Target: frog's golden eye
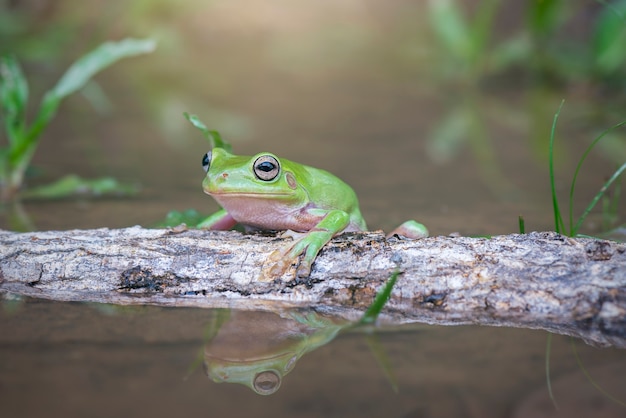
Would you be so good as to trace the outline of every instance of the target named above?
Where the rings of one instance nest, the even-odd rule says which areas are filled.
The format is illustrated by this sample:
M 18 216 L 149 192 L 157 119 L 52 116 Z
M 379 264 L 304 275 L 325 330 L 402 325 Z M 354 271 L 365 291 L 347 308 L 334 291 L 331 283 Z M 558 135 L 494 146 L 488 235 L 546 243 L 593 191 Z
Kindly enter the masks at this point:
M 270 155 L 263 155 L 256 159 L 253 166 L 256 177 L 261 180 L 266 181 L 270 181 L 275 179 L 279 175 L 280 171 L 280 165 L 278 160 L 274 157 Z
M 211 151 L 208 151 L 203 157 L 202 162 L 202 166 L 205 172 L 208 172 L 210 166 L 212 154 Z

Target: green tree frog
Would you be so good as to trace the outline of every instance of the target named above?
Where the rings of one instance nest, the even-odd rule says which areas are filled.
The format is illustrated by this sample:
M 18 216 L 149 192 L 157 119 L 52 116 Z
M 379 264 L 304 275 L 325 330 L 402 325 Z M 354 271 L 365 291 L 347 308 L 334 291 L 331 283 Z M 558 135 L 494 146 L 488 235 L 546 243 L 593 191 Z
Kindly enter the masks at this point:
M 237 224 L 264 230 L 290 230 L 294 241 L 281 250 L 273 252 L 268 259 L 269 279 L 280 277 L 293 265 L 297 263 L 296 276 L 308 277 L 312 264 L 322 247 L 339 233 L 355 231 L 366 231 L 367 227 L 359 209 L 358 199 L 353 189 L 337 177 L 326 171 L 279 158 L 271 153 L 263 152 L 251 157 L 230 154 L 222 148 L 214 148 L 203 157 L 202 165 L 207 174 L 202 183 L 204 191 L 215 199 L 222 209 L 201 222 L 197 227 L 215 230 L 229 230 Z M 429 236 L 425 226 L 414 221 L 407 221 L 387 236 L 399 235 L 414 239 Z

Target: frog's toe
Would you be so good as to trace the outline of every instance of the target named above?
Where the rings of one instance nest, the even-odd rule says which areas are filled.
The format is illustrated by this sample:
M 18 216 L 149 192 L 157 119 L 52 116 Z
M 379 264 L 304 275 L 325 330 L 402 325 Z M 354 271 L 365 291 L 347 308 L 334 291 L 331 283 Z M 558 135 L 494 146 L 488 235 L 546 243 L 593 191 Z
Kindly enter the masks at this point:
M 281 232 L 277 235 L 279 238 L 286 239 L 291 239 L 295 241 L 305 236 L 306 234 L 307 233 L 298 232 L 291 230 L 286 230 Z
M 290 264 L 281 260 L 275 262 L 269 262 L 265 263 L 261 270 L 261 274 L 258 278 L 258 281 L 263 282 L 270 282 L 281 277 L 286 273 L 290 266 Z
M 295 277 L 288 278 L 291 280 L 297 277 L 305 278 L 309 276 L 311 271 L 312 265 L 318 251 L 318 246 L 311 246 L 304 238 L 298 240 L 288 247 L 278 250 L 273 251 L 268 257 L 264 264 L 262 277 L 267 278 L 263 281 L 270 281 L 283 276 L 295 265 Z
M 311 270 L 311 263 L 305 260 L 303 260 L 299 265 L 297 268 L 296 272 L 296 276 L 300 278 L 305 278 L 309 277 Z
M 411 239 L 418 239 L 425 238 L 429 236 L 428 229 L 424 225 L 413 220 L 410 220 L 405 222 L 392 231 L 387 235 L 388 238 L 392 236 L 396 235 L 404 237 Z
M 282 277 L 288 272 L 291 267 L 297 260 L 287 254 L 286 255 L 284 250 L 274 250 L 268 257 L 263 265 L 261 274 L 259 278 L 259 281 L 269 282 Z
M 283 251 L 279 250 L 275 250 L 268 256 L 265 262 L 266 265 L 272 263 L 276 263 L 284 259 L 285 256 Z
M 269 273 L 272 277 L 277 278 L 283 276 L 286 272 L 290 265 L 291 264 L 283 260 L 282 260 L 275 262 L 269 269 Z

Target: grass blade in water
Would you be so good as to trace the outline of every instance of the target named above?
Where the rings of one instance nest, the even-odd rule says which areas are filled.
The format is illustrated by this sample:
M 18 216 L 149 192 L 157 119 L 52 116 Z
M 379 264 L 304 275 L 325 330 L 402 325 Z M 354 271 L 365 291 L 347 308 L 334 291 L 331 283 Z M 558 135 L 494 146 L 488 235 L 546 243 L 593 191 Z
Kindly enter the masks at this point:
M 360 321 L 361 324 L 371 324 L 375 322 L 380 313 L 387 302 L 391 294 L 391 292 L 395 284 L 400 273 L 399 270 L 395 270 L 387 282 L 381 290 L 377 294 L 373 302 L 367 310 L 363 316 Z

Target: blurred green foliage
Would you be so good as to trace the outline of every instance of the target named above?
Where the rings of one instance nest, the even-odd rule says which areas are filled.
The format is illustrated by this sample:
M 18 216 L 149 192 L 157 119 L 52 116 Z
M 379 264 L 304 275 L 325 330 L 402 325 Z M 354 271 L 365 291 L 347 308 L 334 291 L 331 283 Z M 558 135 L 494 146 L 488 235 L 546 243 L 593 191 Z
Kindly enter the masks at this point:
M 32 123 L 27 122 L 28 83 L 15 57 L 8 54 L 0 57 L 0 121 L 4 127 L 6 140 L 0 143 L 0 200 L 10 200 L 16 197 L 21 189 L 25 173 L 38 146 L 43 132 L 55 115 L 60 104 L 63 99 L 83 88 L 94 75 L 122 58 L 150 52 L 155 49 L 155 43 L 150 40 L 125 39 L 119 42 L 107 42 L 82 57 L 71 65 L 54 87 L 45 94 Z M 50 191 L 68 191 L 67 187 L 57 186 L 45 189 L 41 196 L 51 197 Z M 96 185 L 83 182 L 77 190 L 93 190 Z M 75 177 L 71 179 L 73 184 L 80 180 Z M 110 182 L 106 182 L 110 187 Z
M 491 39 L 489 37 L 492 32 L 495 14 L 500 4 L 500 0 L 484 0 L 479 3 L 471 18 L 465 17 L 460 3 L 455 0 L 430 0 L 429 5 L 429 16 L 432 27 L 440 42 L 442 50 L 447 58 L 443 68 L 453 71 L 457 75 L 462 74 L 466 77 L 471 78 L 478 77 L 482 70 Z
M 614 78 L 624 75 L 624 66 L 626 62 L 626 0 L 622 0 L 610 3 L 606 3 L 606 7 L 601 11 L 595 24 L 591 48 L 594 55 L 595 71 L 597 76 L 602 77 L 609 77 L 615 82 Z
M 626 66 L 626 0 L 598 1 L 595 8 L 590 9 L 588 4 L 559 0 L 531 0 L 524 3 L 525 10 L 523 24 L 514 32 L 503 39 L 501 33 L 497 30 L 498 12 L 506 12 L 507 3 L 500 0 L 481 0 L 471 14 L 465 11 L 463 2 L 456 0 L 430 0 L 429 5 L 429 21 L 438 42 L 441 74 L 450 78 L 472 83 L 487 77 L 521 69 L 537 80 L 560 83 L 581 80 L 603 84 L 625 86 Z M 580 20 L 589 25 L 580 26 Z
M 123 196 L 136 194 L 138 188 L 132 185 L 121 183 L 114 178 L 110 177 L 105 177 L 94 179 L 85 179 L 73 174 L 69 174 L 50 184 L 40 186 L 26 189 L 20 193 L 20 197 L 25 198 L 54 199 L 64 198 L 82 195 L 93 196 L 114 195 Z
M 442 89 L 452 85 L 452 97 L 447 110 L 427 138 L 427 151 L 432 160 L 445 162 L 460 154 L 463 146 L 469 145 L 484 181 L 497 196 L 504 196 L 512 187 L 499 166 L 494 144 L 488 128 L 494 120 L 511 126 L 514 131 L 519 131 L 521 126 L 533 126 L 533 132 L 529 135 L 536 153 L 544 158 L 549 131 L 546 123 L 554 102 L 562 87 L 574 86 L 588 92 L 599 89 L 618 100 L 626 85 L 626 0 L 586 2 L 558 0 L 533 0 L 515 4 L 499 0 L 483 0 L 470 9 L 465 2 L 458 0 L 431 0 L 428 4 L 430 26 L 435 39 L 436 51 L 433 61 L 433 75 Z M 496 96 L 485 94 L 484 86 L 491 83 L 506 88 L 514 85 L 528 92 L 529 111 L 524 113 L 499 100 Z M 619 164 L 623 161 L 623 134 L 611 131 L 601 147 L 614 149 L 605 154 Z M 504 27 L 500 19 L 510 19 L 515 12 L 512 7 L 521 12 L 520 17 Z
M 171 211 L 167 214 L 165 219 L 158 222 L 153 225 L 154 228 L 158 228 L 175 227 L 184 224 L 190 227 L 193 227 L 197 225 L 207 217 L 194 209 L 187 209 L 184 211 Z

